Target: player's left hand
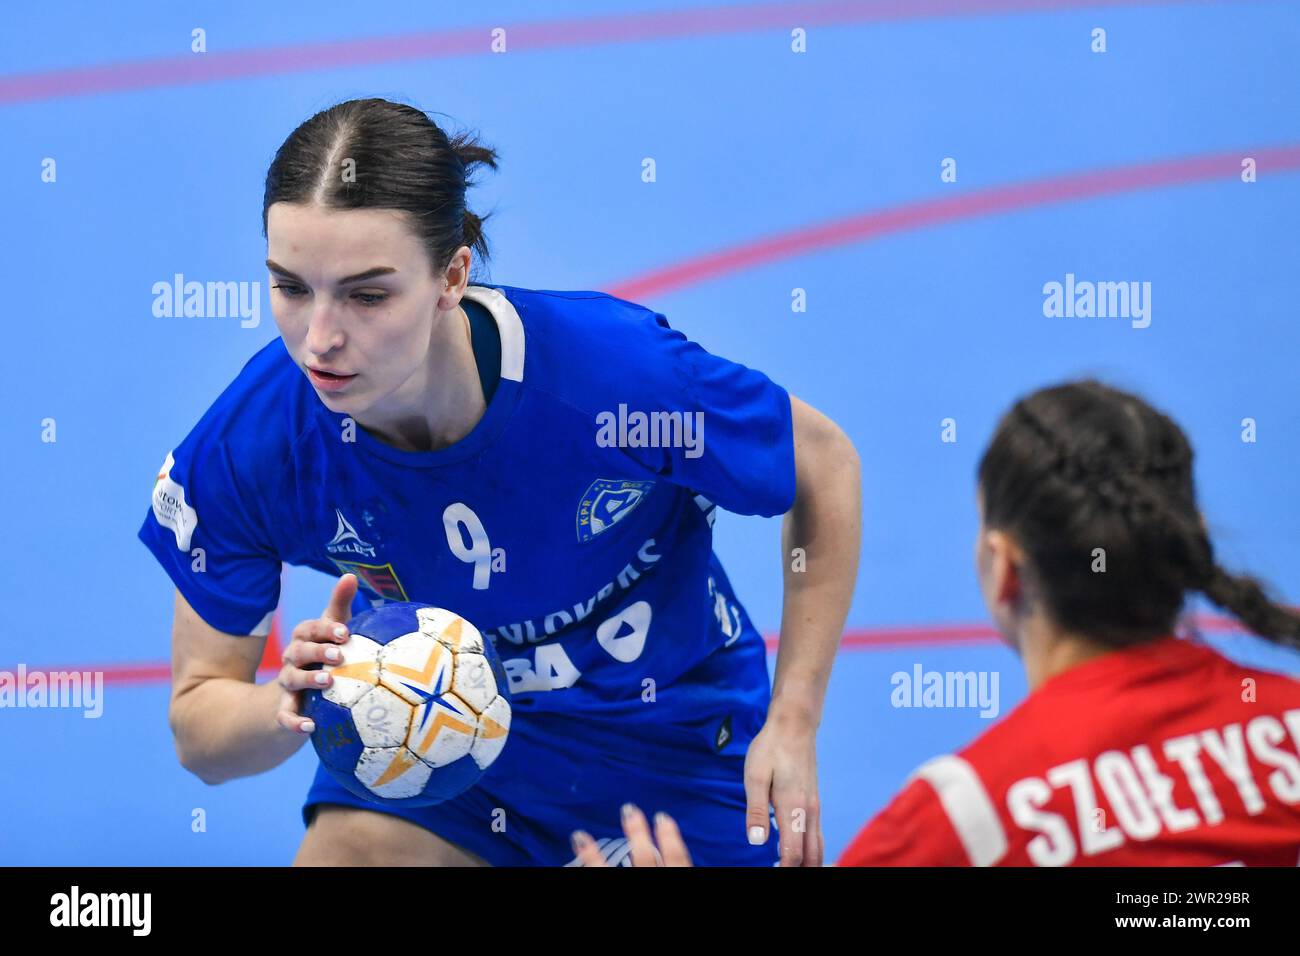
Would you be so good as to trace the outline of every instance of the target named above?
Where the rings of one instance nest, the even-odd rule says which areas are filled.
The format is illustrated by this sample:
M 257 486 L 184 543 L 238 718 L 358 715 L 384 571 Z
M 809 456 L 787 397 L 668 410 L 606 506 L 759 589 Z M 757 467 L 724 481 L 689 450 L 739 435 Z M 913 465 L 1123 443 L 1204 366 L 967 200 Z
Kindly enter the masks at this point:
M 744 777 L 747 797 L 746 832 L 751 843 L 763 844 L 768 840 L 769 806 L 774 809 L 780 840 L 780 865 L 784 867 L 821 867 L 823 863 L 823 838 L 821 828 L 815 752 L 816 727 L 797 721 L 775 719 L 770 712 L 767 722 L 751 743 L 746 758 Z
M 689 853 L 676 822 L 668 814 L 660 812 L 655 815 L 655 827 L 653 838 L 645 816 L 639 808 L 629 803 L 622 808 L 622 826 L 628 842 L 629 855 L 634 867 L 689 867 L 693 865 Z M 574 832 L 571 838 L 574 851 L 583 866 L 604 867 L 609 866 L 595 841 L 587 832 L 579 830 Z M 658 840 L 658 853 L 655 845 Z

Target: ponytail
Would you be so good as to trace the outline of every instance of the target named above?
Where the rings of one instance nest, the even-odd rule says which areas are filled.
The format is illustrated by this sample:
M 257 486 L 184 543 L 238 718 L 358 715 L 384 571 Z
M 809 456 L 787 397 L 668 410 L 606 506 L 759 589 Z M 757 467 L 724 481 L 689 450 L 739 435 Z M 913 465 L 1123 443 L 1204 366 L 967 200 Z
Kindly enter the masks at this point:
M 1238 619 L 1253 633 L 1284 646 L 1300 649 L 1300 615 L 1270 599 L 1262 583 L 1250 576 L 1230 574 L 1216 564 L 1211 569 L 1201 590 L 1209 600 Z
M 496 172 L 498 166 L 498 155 L 493 149 L 485 147 L 469 132 L 460 132 L 449 140 L 450 148 L 461 163 L 467 188 L 475 183 L 471 181 L 474 170 L 480 166 L 485 166 Z M 480 260 L 489 260 L 490 252 L 484 230 L 484 221 L 492 215 L 480 217 L 465 206 L 463 222 L 463 244 L 470 247 Z

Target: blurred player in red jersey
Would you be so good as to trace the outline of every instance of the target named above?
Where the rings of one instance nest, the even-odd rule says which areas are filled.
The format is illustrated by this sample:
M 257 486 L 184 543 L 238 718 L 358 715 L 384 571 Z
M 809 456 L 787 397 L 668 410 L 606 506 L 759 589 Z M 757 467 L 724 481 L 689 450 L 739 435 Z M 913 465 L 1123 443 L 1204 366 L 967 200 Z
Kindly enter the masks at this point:
M 1195 500 L 1190 445 L 1178 425 L 1137 397 L 1088 380 L 1041 390 L 1020 401 L 1003 417 L 978 469 L 981 525 L 974 550 L 981 589 L 995 625 L 1023 660 L 1031 693 L 1015 710 L 957 754 L 940 756 L 921 766 L 890 804 L 862 829 L 838 861 L 839 866 L 1300 865 L 1300 681 L 1233 663 L 1209 647 L 1173 635 L 1186 595 L 1199 591 L 1255 633 L 1285 646 L 1300 647 L 1300 617 L 1270 600 L 1257 580 L 1228 573 L 1218 565 Z M 637 865 L 655 864 L 648 823 L 631 808 L 625 816 L 630 855 Z M 669 819 L 658 819 L 655 829 L 665 863 L 689 866 L 689 857 Z M 585 862 L 600 865 L 588 837 L 578 833 L 574 842 Z

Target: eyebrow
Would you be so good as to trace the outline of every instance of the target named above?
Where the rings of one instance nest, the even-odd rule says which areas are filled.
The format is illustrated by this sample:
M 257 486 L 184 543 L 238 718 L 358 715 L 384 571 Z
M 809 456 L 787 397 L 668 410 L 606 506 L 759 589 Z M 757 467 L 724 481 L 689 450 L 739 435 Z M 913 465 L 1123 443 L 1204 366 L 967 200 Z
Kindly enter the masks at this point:
M 367 280 L 378 276 L 398 272 L 394 267 L 380 266 L 340 279 L 337 284 L 344 285 Z M 287 278 L 301 282 L 305 282 L 300 277 L 269 259 L 265 261 L 268 269 Z

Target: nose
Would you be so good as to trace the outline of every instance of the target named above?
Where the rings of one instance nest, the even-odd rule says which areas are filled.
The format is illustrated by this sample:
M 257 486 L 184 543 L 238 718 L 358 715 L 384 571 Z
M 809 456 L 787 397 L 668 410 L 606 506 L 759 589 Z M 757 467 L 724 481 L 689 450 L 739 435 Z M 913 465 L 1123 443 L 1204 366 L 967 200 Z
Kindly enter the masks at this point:
M 307 333 L 304 341 L 307 348 L 313 355 L 323 355 L 342 347 L 345 342 L 345 336 L 331 300 L 324 297 L 319 297 L 313 307 L 309 316 Z

